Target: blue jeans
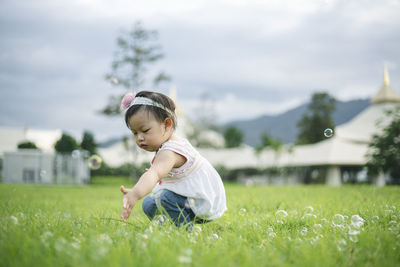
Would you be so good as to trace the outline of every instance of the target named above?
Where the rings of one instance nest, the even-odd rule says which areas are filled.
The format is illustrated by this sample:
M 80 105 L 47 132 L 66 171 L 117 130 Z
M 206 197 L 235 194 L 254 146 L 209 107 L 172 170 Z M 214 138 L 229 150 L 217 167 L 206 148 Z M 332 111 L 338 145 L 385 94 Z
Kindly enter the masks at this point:
M 150 220 L 153 219 L 157 212 L 167 213 L 174 223 L 178 226 L 196 221 L 195 218 L 196 217 L 189 205 L 187 197 L 185 197 L 168 190 L 164 190 L 160 196 L 160 205 L 162 210 L 160 212 L 157 208 L 156 201 L 151 195 L 145 197 L 142 203 L 142 207 L 144 212 Z

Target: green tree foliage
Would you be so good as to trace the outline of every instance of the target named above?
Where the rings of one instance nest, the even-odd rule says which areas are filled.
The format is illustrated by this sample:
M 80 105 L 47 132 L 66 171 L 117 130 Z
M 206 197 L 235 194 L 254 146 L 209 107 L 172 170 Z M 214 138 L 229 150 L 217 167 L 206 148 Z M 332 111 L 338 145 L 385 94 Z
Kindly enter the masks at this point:
M 234 126 L 230 126 L 224 130 L 225 145 L 227 148 L 231 148 L 240 146 L 243 140 L 243 134 L 238 128 Z
M 87 150 L 91 155 L 96 154 L 97 152 L 97 145 L 95 141 L 94 135 L 90 132 L 89 131 L 85 131 L 83 134 L 83 136 L 82 141 L 80 145 L 81 149 Z
M 60 139 L 56 142 L 55 146 L 55 150 L 59 153 L 70 153 L 74 150 L 78 149 L 79 147 L 77 141 L 71 136 L 65 133 L 63 133 Z
M 19 148 L 17 149 L 38 149 L 38 148 L 35 143 L 29 141 L 25 141 L 20 143 L 19 143 L 17 147 Z
M 112 72 L 106 75 L 106 79 L 114 86 L 122 86 L 133 91 L 136 90 L 145 84 L 146 80 L 147 66 L 158 61 L 164 56 L 161 50 L 161 46 L 157 44 L 158 32 L 153 30 L 146 30 L 140 21 L 137 21 L 129 32 L 123 32 L 117 39 L 117 49 L 112 62 Z M 120 113 L 119 107 L 123 94 L 119 95 L 113 95 L 109 97 L 109 102 L 107 105 L 101 112 L 106 115 L 116 115 Z M 169 81 L 170 77 L 163 71 L 160 71 L 153 79 L 153 85 L 155 86 L 164 81 Z
M 324 132 L 325 128 L 330 128 L 334 131 L 334 123 L 332 118 L 332 114 L 336 107 L 336 100 L 327 93 L 323 92 L 318 92 L 313 94 L 310 104 L 309 104 L 306 112 L 296 126 L 299 128 L 299 132 L 298 137 L 296 143 L 301 144 L 310 144 L 318 142 L 325 139 Z
M 391 123 L 384 127 L 382 132 L 379 136 L 378 134 L 373 135 L 371 143 L 369 145 L 371 151 L 368 155 L 367 169 L 370 175 L 376 175 L 380 172 L 387 173 L 392 177 L 394 183 L 400 184 L 400 107 L 395 108 L 395 109 L 387 111 L 387 115 L 391 117 Z
M 275 151 L 277 151 L 282 147 L 283 143 L 279 140 L 275 139 L 267 132 L 263 132 L 261 136 L 261 143 L 256 149 L 257 152 L 261 152 L 264 148 L 270 147 L 271 148 Z

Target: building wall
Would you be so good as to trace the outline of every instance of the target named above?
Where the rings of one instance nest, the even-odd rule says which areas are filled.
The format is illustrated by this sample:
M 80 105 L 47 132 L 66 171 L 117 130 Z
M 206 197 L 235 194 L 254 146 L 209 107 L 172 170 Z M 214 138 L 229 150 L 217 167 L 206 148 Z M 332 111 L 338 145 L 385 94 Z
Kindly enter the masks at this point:
M 43 152 L 39 150 L 30 150 L 20 150 L 13 152 L 5 152 L 4 154 L 2 176 L 2 181 L 6 183 L 26 183 L 49 184 L 82 184 L 90 182 L 90 172 L 87 160 L 83 155 L 73 157 L 72 155 L 62 155 Z
M 38 150 L 20 150 L 15 152 L 5 152 L 3 162 L 3 173 L 2 171 L 3 182 L 16 183 L 53 183 L 53 169 L 54 155 L 49 153 L 44 153 Z

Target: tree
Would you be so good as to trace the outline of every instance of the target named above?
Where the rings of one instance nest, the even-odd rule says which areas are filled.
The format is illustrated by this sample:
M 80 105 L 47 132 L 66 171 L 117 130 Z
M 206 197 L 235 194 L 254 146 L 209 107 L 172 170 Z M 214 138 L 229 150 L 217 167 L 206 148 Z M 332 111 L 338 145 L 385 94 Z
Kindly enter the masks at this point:
M 395 107 L 397 108 L 387 111 L 387 115 L 391 117 L 391 122 L 387 126 L 383 128 L 382 133 L 373 135 L 371 143 L 368 145 L 371 151 L 368 155 L 367 169 L 369 174 L 375 176 L 380 172 L 385 173 L 389 173 L 395 184 L 400 184 L 400 107 Z
M 79 147 L 77 141 L 71 136 L 65 133 L 63 133 L 60 139 L 56 142 L 55 146 L 55 150 L 59 153 L 70 153 L 74 150 L 78 149 Z
M 332 118 L 332 114 L 336 107 L 336 100 L 327 93 L 323 92 L 318 92 L 313 94 L 310 104 L 309 104 L 306 112 L 296 126 L 300 129 L 297 140 L 297 144 L 309 144 L 318 142 L 324 139 L 324 130 L 328 128 L 334 130 L 334 123 Z
M 81 144 L 80 145 L 81 149 L 87 150 L 91 155 L 96 154 L 97 152 L 97 145 L 95 141 L 94 136 L 91 132 L 87 131 L 84 131 Z
M 161 51 L 161 47 L 157 43 L 158 35 L 157 31 L 146 30 L 140 21 L 137 21 L 129 32 L 123 32 L 117 39 L 117 51 L 112 62 L 112 71 L 104 77 L 114 86 L 122 86 L 133 91 L 146 84 L 147 65 L 154 63 L 161 59 L 164 55 Z M 109 97 L 109 103 L 101 112 L 106 115 L 116 115 L 120 113 L 119 107 L 123 94 L 119 95 L 113 95 Z M 153 85 L 157 86 L 161 82 L 170 80 L 170 78 L 164 71 L 160 71 L 153 79 Z
M 35 143 L 34 143 L 30 141 L 25 141 L 18 144 L 18 149 L 38 149 L 38 148 Z
M 231 148 L 240 146 L 243 140 L 243 134 L 239 129 L 234 126 L 229 126 L 231 127 L 226 128 L 224 132 L 225 144 L 225 145 L 227 148 Z
M 282 146 L 283 145 L 281 141 L 273 138 L 268 132 L 263 132 L 261 136 L 261 143 L 256 149 L 256 151 L 261 152 L 264 148 L 269 147 L 273 149 L 274 151 L 278 151 Z

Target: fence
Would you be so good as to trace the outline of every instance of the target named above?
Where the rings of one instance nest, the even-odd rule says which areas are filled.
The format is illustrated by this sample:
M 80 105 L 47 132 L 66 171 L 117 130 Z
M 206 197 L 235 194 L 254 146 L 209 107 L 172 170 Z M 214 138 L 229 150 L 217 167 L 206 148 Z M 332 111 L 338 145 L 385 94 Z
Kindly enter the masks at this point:
M 20 150 L 13 152 L 5 152 L 3 160 L 2 181 L 8 183 L 23 183 L 56 184 L 84 184 L 90 182 L 90 171 L 87 162 L 87 153 L 83 152 L 68 154 L 58 154 L 48 153 L 37 150 L 28 149 L 26 150 Z

